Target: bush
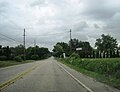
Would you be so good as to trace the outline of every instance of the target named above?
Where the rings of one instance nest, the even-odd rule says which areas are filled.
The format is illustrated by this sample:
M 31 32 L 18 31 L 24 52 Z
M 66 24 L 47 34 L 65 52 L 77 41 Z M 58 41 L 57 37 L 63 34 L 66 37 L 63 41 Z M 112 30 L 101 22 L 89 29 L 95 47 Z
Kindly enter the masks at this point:
M 75 65 L 79 65 L 81 59 L 80 58 L 78 54 L 74 53 L 70 55 L 71 56 L 67 58 L 64 60 L 68 63 Z
M 83 68 L 90 71 L 105 75 L 106 76 L 112 76 L 116 78 L 120 78 L 120 59 L 118 58 L 113 58 L 115 59 L 110 58 L 106 59 L 81 59 L 78 57 L 80 56 L 74 53 L 69 57 L 64 59 L 66 63 L 68 63 L 74 65 L 78 67 Z
M 18 62 L 22 62 L 22 58 L 19 56 L 17 56 L 13 59 Z
M 37 55 L 32 55 L 31 58 L 33 60 L 38 60 L 39 58 L 39 56 Z
M 22 59 L 23 61 L 24 59 L 24 55 L 22 54 L 20 55 L 19 55 Z
M 7 57 L 5 56 L 0 56 L 0 60 L 3 60 L 1 61 L 6 60 L 7 60 Z
M 78 54 L 74 53 L 73 52 L 70 56 L 70 58 L 80 59 L 78 58 L 80 58 Z
M 116 79 L 117 78 L 120 78 L 120 71 L 117 71 L 115 74 Z
M 98 73 L 103 74 L 107 76 L 113 76 L 117 78 L 119 78 L 120 76 L 120 61 L 117 59 L 88 59 L 84 60 L 83 62 L 83 59 L 80 63 L 80 67 L 88 70 L 91 71 Z

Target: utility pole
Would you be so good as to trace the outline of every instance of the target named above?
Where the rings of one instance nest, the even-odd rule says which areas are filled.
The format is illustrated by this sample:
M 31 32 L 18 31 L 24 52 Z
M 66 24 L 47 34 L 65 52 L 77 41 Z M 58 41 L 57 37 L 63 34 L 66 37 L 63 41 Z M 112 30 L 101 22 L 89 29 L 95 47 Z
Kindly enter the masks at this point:
M 71 41 L 72 41 L 71 36 L 71 28 L 70 31 L 70 54 L 72 50 L 72 46 Z
M 36 40 L 34 40 L 34 56 L 36 53 Z
M 36 47 L 36 40 L 34 40 L 34 47 Z
M 25 32 L 25 27 L 24 29 L 23 40 L 24 52 L 24 61 L 26 60 L 25 56 L 26 58 L 26 54 L 25 47 L 26 49 L 25 42 L 25 35 L 26 37 Z

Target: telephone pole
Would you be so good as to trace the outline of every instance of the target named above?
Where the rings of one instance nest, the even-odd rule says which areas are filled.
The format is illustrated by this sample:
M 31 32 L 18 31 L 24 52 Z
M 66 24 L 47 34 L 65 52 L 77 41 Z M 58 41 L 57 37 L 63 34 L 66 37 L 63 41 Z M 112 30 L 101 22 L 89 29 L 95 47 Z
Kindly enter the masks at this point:
M 23 40 L 24 52 L 24 60 L 26 60 L 26 54 L 25 47 L 26 49 L 25 42 L 26 44 L 25 39 L 25 35 L 26 37 L 25 32 L 25 27 L 24 29 Z
M 71 36 L 71 28 L 70 31 L 70 54 L 72 50 L 72 46 L 71 41 L 72 41 Z
M 36 40 L 34 40 L 34 55 L 36 55 Z
M 34 47 L 36 47 L 36 40 L 34 40 Z

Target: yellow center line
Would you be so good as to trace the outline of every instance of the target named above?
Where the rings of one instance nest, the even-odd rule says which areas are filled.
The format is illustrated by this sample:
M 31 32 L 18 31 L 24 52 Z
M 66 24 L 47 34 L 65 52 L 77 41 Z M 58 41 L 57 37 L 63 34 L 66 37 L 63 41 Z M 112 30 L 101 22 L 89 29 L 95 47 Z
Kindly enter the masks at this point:
M 13 83 L 20 79 L 24 76 L 28 74 L 30 72 L 36 68 L 37 68 L 38 65 L 33 65 L 33 66 L 27 69 L 22 72 L 21 72 L 14 76 L 10 79 L 6 81 L 1 84 L 0 85 L 0 91 L 8 86 Z

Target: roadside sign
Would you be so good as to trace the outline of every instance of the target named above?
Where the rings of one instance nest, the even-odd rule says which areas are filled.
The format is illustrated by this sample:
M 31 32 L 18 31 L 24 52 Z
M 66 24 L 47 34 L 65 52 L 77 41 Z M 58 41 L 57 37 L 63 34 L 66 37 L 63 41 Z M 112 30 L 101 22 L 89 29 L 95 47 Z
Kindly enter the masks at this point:
M 66 58 L 65 52 L 64 54 L 63 52 L 63 57 Z
M 79 50 L 82 50 L 82 48 L 76 48 L 77 52 Z

